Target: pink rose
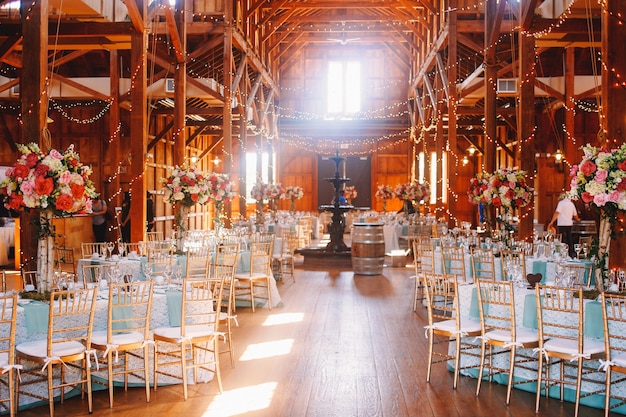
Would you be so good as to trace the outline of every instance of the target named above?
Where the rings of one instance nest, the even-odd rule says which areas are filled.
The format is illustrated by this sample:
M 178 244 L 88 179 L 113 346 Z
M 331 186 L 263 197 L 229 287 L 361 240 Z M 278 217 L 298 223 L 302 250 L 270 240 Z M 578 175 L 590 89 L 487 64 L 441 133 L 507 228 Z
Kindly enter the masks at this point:
M 595 172 L 597 168 L 595 164 L 591 161 L 587 160 L 582 163 L 580 167 L 580 171 L 583 172 L 584 176 L 588 176 Z
M 578 170 L 578 165 L 572 165 L 571 169 L 570 170 L 570 176 L 575 176 L 577 174 Z
M 609 198 L 608 194 L 604 193 L 602 193 L 595 196 L 594 195 L 593 201 L 598 207 L 602 207 L 608 202 Z
M 618 203 L 620 199 L 621 193 L 618 191 L 613 191 L 613 192 L 609 194 L 609 201 L 614 203 Z
M 598 170 L 595 175 L 594 180 L 599 183 L 604 184 L 608 176 L 608 172 L 605 170 Z
M 54 149 L 52 149 L 49 154 L 50 156 L 51 157 L 58 160 L 62 160 L 63 159 L 63 155 L 58 151 Z

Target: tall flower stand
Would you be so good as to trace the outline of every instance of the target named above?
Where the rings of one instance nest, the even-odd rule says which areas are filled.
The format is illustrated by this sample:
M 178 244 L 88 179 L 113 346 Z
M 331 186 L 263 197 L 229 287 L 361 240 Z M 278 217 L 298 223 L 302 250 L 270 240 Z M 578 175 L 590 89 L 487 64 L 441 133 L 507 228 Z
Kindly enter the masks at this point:
M 39 219 L 39 236 L 37 252 L 37 269 L 39 278 L 38 287 L 38 292 L 52 291 L 53 286 L 54 262 L 54 235 L 51 224 L 52 218 L 52 213 L 48 212 L 41 212 Z
M 213 225 L 216 235 L 220 235 L 219 234 L 223 226 L 223 223 L 221 219 L 222 205 L 222 203 L 216 201 L 214 205 L 214 212 Z
M 598 246 L 598 251 L 596 260 L 595 279 L 595 283 L 598 290 L 602 292 L 606 289 L 604 288 L 612 283 L 608 282 L 609 262 L 609 252 L 611 240 L 612 227 L 611 220 L 606 212 L 602 209 L 600 216 L 600 221 L 598 237 L 599 241 Z
M 188 230 L 188 222 L 189 206 L 181 204 L 176 204 L 174 207 L 174 212 L 175 220 L 174 225 L 175 229 L 176 247 L 178 251 L 183 250 L 183 241 L 185 232 Z

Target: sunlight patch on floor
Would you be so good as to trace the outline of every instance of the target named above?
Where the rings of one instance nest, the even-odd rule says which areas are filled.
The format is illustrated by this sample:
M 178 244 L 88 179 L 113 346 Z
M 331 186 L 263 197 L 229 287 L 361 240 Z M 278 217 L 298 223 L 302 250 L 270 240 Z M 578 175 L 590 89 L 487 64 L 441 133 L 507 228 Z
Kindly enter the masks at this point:
M 246 361 L 267 358 L 275 356 L 286 355 L 290 353 L 295 339 L 284 339 L 264 343 L 250 344 L 239 359 L 241 361 Z
M 287 324 L 292 323 L 302 322 L 304 317 L 304 313 L 286 313 L 282 314 L 270 314 L 262 325 L 263 326 L 271 326 Z
M 217 395 L 202 415 L 202 417 L 227 417 L 231 416 L 244 415 L 249 412 L 266 409 L 270 406 L 275 391 L 277 386 L 277 382 L 269 382 L 267 383 L 224 391 L 221 395 Z

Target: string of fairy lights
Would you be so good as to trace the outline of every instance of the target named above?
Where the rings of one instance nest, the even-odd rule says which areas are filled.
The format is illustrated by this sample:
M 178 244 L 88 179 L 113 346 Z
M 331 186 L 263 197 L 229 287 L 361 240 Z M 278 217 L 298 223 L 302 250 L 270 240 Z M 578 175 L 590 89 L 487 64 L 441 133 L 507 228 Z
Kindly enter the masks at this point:
M 360 138 L 345 142 L 340 142 L 330 139 L 306 137 L 295 134 L 281 133 L 280 142 L 296 147 L 314 152 L 327 152 L 337 148 L 341 144 L 360 149 L 346 152 L 350 155 L 362 155 L 370 152 L 361 149 L 369 146 L 381 151 L 411 140 L 428 145 L 422 134 L 415 140 L 415 128 L 410 128 L 400 132 L 373 138 Z M 49 105 L 68 121 L 79 124 L 89 124 L 97 122 L 107 113 L 115 101 L 111 100 L 100 100 L 78 101 L 63 105 L 50 98 Z M 280 30 L 316 32 L 324 33 L 342 31 L 372 31 L 383 25 L 407 25 L 422 21 L 426 24 L 441 15 L 439 11 L 431 17 L 420 16 L 410 19 L 398 19 L 392 22 L 382 21 L 375 24 L 365 23 L 345 23 L 319 28 L 313 24 L 301 23 L 291 26 L 281 23 Z M 481 51 L 476 51 L 445 65 L 441 72 L 454 67 L 460 68 L 465 62 L 482 64 L 486 51 L 497 47 L 516 31 L 523 35 L 542 38 L 561 26 L 572 16 L 575 0 L 571 0 L 557 21 L 539 32 L 528 32 L 513 27 L 510 34 L 503 34 L 492 44 L 487 46 Z M 412 98 L 397 101 L 382 107 L 361 112 L 353 115 L 352 120 L 371 120 L 400 118 L 408 115 Z M 302 111 L 276 105 L 268 109 L 267 114 L 279 119 L 285 119 L 305 121 L 316 121 L 328 119 L 328 115 Z M 440 112 L 443 105 L 450 104 L 443 93 L 447 86 L 433 87 L 434 97 L 441 97 L 433 103 L 429 101 L 423 105 L 424 112 L 432 112 L 432 120 L 442 116 Z M 601 107 L 585 98 L 577 100 L 570 98 L 568 102 L 563 103 L 567 110 L 594 113 L 602 113 Z M 188 70 L 191 77 L 220 79 L 223 73 L 208 62 L 204 62 L 204 75 L 195 70 Z M 71 116 L 71 109 L 82 106 L 91 108 L 101 106 L 100 110 L 93 116 L 82 119 Z M 614 68 L 609 68 L 599 52 L 598 57 L 604 71 L 612 73 L 617 85 L 626 88 L 626 79 Z M 280 139 L 263 127 L 255 127 L 250 122 L 249 127 L 253 135 L 264 137 L 267 143 Z M 106 180 L 109 184 L 113 182 L 122 174 L 123 168 L 130 155 L 122 155 L 120 160 L 115 163 L 116 167 Z M 606 0 L 597 0 L 603 11 L 620 24 L 624 23 L 623 16 L 609 10 Z M 385 84 L 373 86 L 378 90 L 392 89 L 406 84 L 406 80 L 391 80 Z M 520 77 L 520 86 L 535 79 L 536 73 L 536 66 L 533 62 L 528 72 Z M 223 16 L 219 16 L 192 12 L 193 16 L 204 21 L 223 22 Z M 457 8 L 457 12 L 475 12 L 484 9 L 484 2 L 477 3 Z M 302 94 L 313 93 L 311 89 L 279 86 L 280 90 L 285 93 Z M 137 87 L 136 82 L 142 68 L 141 64 L 137 64 L 130 78 L 130 92 Z M 121 138 L 120 134 L 122 127 L 121 122 L 110 136 L 107 142 L 112 144 Z M 456 150 L 451 150 L 447 142 L 448 155 L 458 167 L 460 159 Z M 0 104 L 0 111 L 20 111 L 20 106 Z M 517 143 L 518 149 L 535 138 L 533 133 Z M 244 153 L 250 145 L 239 138 L 239 145 Z M 109 202 L 122 193 L 121 188 L 109 195 Z M 576 143 L 575 136 L 564 130 L 568 141 Z M 131 185 L 143 176 L 143 171 L 129 180 Z M 497 145 L 495 139 L 485 134 L 485 140 L 489 143 Z M 435 78 L 438 70 L 434 69 L 424 76 Z M 255 104 L 259 106 L 264 105 L 258 97 L 253 97 Z M 9 69 L 2 68 L 0 74 L 9 76 Z M 259 151 L 262 144 L 254 142 L 254 151 Z M 464 81 L 462 73 L 456 79 L 457 84 Z M 248 94 L 239 92 L 240 96 L 247 102 Z M 452 191 L 451 196 L 458 201 L 459 196 Z M 486 83 L 495 84 L 495 79 L 489 78 Z M 232 155 L 228 155 L 232 168 L 234 163 Z M 190 63 L 198 63 L 195 58 L 189 57 Z M 453 106 L 457 109 L 458 103 L 453 100 Z M 271 20 L 264 25 L 273 26 Z M 449 9 L 441 12 L 448 13 L 454 11 Z M 537 61 L 540 53 L 536 48 Z M 161 3 L 160 7 L 171 7 Z M 183 133 L 176 131 L 175 136 Z M 571 165 L 569 161 L 564 160 L 566 164 Z M 230 86 L 223 86 L 226 91 Z M 29 12 L 35 2 L 28 8 Z M 163 42 L 169 41 L 163 37 Z

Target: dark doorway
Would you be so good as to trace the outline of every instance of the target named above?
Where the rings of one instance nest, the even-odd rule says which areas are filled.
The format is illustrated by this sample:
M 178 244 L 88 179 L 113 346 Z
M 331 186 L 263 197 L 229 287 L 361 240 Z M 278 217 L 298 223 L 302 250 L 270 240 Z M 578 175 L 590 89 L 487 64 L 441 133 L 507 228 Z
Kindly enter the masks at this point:
M 340 177 L 346 177 L 351 179 L 344 185 L 356 187 L 357 197 L 351 202 L 355 207 L 364 208 L 371 208 L 371 156 L 348 156 L 339 164 L 339 173 Z M 325 180 L 327 178 L 333 178 L 335 174 L 335 162 L 331 160 L 332 155 L 324 156 L 318 156 L 318 205 L 330 204 L 334 196 L 334 190 L 333 185 Z

